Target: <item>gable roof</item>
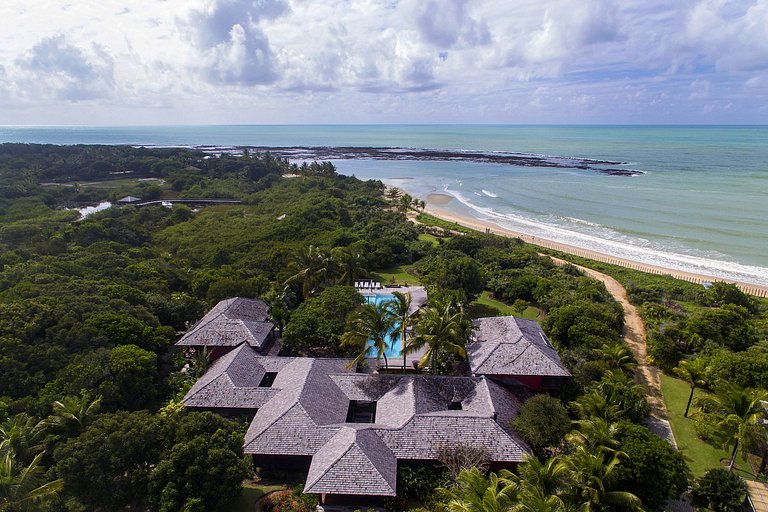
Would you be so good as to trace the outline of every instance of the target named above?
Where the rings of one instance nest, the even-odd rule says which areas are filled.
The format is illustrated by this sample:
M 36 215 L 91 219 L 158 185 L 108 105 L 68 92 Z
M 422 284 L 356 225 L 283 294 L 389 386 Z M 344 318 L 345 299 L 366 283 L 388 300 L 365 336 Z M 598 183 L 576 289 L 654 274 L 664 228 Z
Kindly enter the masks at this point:
M 321 493 L 392 496 L 396 495 L 397 469 L 397 459 L 372 428 L 355 428 L 346 426 L 339 429 L 329 441 L 315 453 L 310 466 L 304 491 L 308 493 Z
M 472 373 L 477 375 L 542 376 L 557 376 L 566 377 L 571 375 L 560 359 L 558 354 L 536 322 L 511 316 L 480 318 L 473 321 L 475 328 L 472 341 L 467 347 L 467 354 Z
M 263 346 L 274 326 L 271 322 L 267 322 L 268 314 L 268 306 L 263 300 L 236 297 L 221 301 L 213 308 L 184 335 L 176 344 L 182 346 L 226 346 L 233 347 L 245 342 L 256 349 Z

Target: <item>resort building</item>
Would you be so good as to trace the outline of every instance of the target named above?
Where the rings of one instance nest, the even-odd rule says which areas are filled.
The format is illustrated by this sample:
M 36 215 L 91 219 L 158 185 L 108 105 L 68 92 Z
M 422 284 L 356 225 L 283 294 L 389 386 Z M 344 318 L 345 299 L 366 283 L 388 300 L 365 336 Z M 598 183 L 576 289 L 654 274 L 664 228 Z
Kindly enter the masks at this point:
M 467 357 L 473 375 L 483 375 L 504 381 L 520 383 L 534 390 L 550 389 L 558 386 L 563 380 L 571 377 L 570 373 L 560 360 L 559 356 L 536 321 L 511 316 L 480 318 L 473 321 L 475 327 L 472 342 L 467 345 Z
M 468 346 L 469 364 L 474 374 L 463 376 L 439 376 L 404 374 L 374 374 L 354 373 L 347 359 L 264 356 L 247 338 L 217 360 L 189 391 L 183 401 L 188 408 L 254 415 L 244 440 L 244 452 L 253 456 L 255 467 L 306 471 L 305 492 L 319 495 L 323 504 L 374 503 L 382 497 L 397 495 L 398 466 L 432 464 L 465 447 L 483 451 L 493 468 L 514 467 L 531 452 L 510 425 L 526 398 L 552 378 L 563 378 L 569 375 L 536 323 L 510 317 L 477 319 L 475 338 Z M 228 308 L 218 304 L 219 313 L 210 318 L 206 328 Z M 189 333 L 200 332 L 197 324 Z
M 274 324 L 268 321 L 269 309 L 265 301 L 258 299 L 250 299 L 238 297 L 221 301 L 190 329 L 175 345 L 199 349 L 207 348 L 213 361 L 243 343 L 247 344 L 259 353 L 266 354 L 275 340 Z

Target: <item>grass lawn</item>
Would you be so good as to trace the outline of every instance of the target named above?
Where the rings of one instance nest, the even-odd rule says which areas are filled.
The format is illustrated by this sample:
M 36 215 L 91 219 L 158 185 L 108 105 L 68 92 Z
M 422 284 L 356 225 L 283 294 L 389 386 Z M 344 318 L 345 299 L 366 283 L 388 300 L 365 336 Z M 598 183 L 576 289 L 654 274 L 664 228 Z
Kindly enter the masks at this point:
M 384 286 L 391 284 L 393 277 L 396 283 L 402 285 L 406 283 L 411 286 L 416 285 L 420 285 L 421 283 L 418 277 L 408 273 L 407 270 L 412 266 L 408 265 L 401 265 L 388 269 L 372 273 L 370 278 L 380 283 Z
M 418 239 L 421 241 L 426 241 L 430 242 L 433 246 L 438 245 L 438 238 L 432 235 L 423 233 L 418 235 Z
M 693 420 L 683 416 L 690 391 L 690 387 L 685 381 L 665 375 L 661 375 L 662 389 L 672 428 L 679 449 L 684 456 L 694 476 L 701 477 L 708 469 L 716 467 L 727 467 L 727 462 L 731 453 L 720 447 L 714 446 L 698 438 L 694 429 Z M 737 469 L 733 469 L 742 477 L 754 480 L 755 478 L 748 463 L 740 455 L 736 462 Z M 694 396 L 694 400 L 699 394 L 705 392 L 697 389 Z M 720 463 L 721 459 L 725 459 L 726 466 Z
M 469 315 L 475 318 L 491 316 L 505 316 L 516 315 L 510 306 L 502 302 L 492 298 L 490 292 L 486 291 L 472 304 L 472 310 Z M 542 312 L 537 308 L 530 306 L 524 312 L 522 316 L 524 318 L 536 320 Z
M 254 512 L 256 502 L 259 498 L 268 493 L 277 490 L 283 489 L 285 487 L 279 485 L 259 486 L 248 484 L 244 484 L 242 493 L 237 500 L 232 503 L 230 510 L 233 512 Z

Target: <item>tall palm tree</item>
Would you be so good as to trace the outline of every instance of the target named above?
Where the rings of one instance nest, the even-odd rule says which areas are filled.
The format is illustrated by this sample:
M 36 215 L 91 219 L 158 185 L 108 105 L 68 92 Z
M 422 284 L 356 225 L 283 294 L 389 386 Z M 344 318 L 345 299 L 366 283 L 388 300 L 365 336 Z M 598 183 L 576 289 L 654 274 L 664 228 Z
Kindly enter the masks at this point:
M 437 490 L 447 499 L 446 509 L 450 512 L 508 512 L 513 505 L 517 488 L 517 484 L 512 474 L 504 469 L 497 474 L 492 472 L 487 478 L 478 468 L 473 468 L 462 470 L 457 477 L 457 485 L 448 489 L 442 488 Z
M 389 368 L 386 352 L 389 348 L 387 338 L 393 330 L 395 320 L 388 307 L 386 302 L 375 304 L 364 304 L 357 309 L 349 323 L 348 330 L 341 336 L 341 344 L 360 348 L 360 352 L 350 365 L 356 365 L 365 358 L 369 349 L 368 342 L 372 340 L 372 346 L 375 350 L 377 361 L 383 357 L 385 362 L 385 368 Z
M 440 355 L 444 353 L 452 353 L 466 360 L 466 345 L 472 330 L 472 324 L 464 315 L 462 311 L 453 311 L 453 305 L 449 303 L 442 306 L 431 306 L 422 311 L 416 324 L 414 337 L 411 345 L 414 350 L 424 346 L 428 347 L 419 364 L 422 368 L 430 363 L 433 375 L 437 373 L 437 365 Z
M 63 480 L 60 479 L 40 484 L 45 470 L 39 464 L 44 454 L 41 453 L 35 456 L 29 465 L 23 466 L 16 460 L 11 451 L 6 451 L 0 458 L 0 512 L 22 512 L 39 510 L 39 506 L 63 489 Z
M 719 428 L 725 439 L 726 447 L 732 442 L 733 448 L 728 468 L 730 472 L 735 463 L 738 448 L 741 441 L 746 439 L 749 434 L 750 427 L 764 417 L 765 411 L 762 402 L 768 399 L 768 391 L 741 387 L 728 382 L 722 382 L 718 388 L 715 395 L 706 396 L 698 399 L 698 403 L 707 418 Z
M 75 437 L 82 433 L 86 426 L 92 422 L 96 415 L 101 405 L 101 397 L 99 396 L 92 400 L 89 393 L 83 392 L 80 397 L 66 397 L 59 401 L 52 402 L 53 414 L 43 420 L 43 424 L 52 432 L 64 434 L 68 437 Z
M 302 293 L 305 300 L 309 298 L 315 288 L 325 280 L 329 270 L 330 259 L 326 253 L 320 248 L 310 244 L 306 249 L 297 252 L 289 262 L 288 267 L 295 272 L 286 282 L 285 284 L 296 281 L 301 281 L 302 285 Z
M 357 275 L 359 275 L 364 268 L 365 264 L 365 256 L 359 247 L 340 247 L 332 249 L 331 257 L 332 261 L 336 262 L 339 283 L 353 286 Z
M 407 339 L 412 317 L 410 310 L 411 310 L 412 298 L 410 293 L 403 293 L 395 290 L 393 300 L 389 301 L 388 306 L 394 319 L 398 324 L 398 328 L 393 332 L 392 343 L 399 341 L 403 360 L 403 373 L 406 369 L 406 359 L 409 348 Z
M 706 385 L 706 379 L 708 366 L 705 358 L 696 358 L 694 359 L 681 361 L 678 367 L 674 368 L 673 371 L 690 385 L 690 392 L 685 411 L 683 416 L 688 418 L 688 415 L 696 387 L 700 387 Z
M 627 456 L 621 452 L 608 452 L 604 450 L 592 450 L 583 445 L 579 445 L 574 452 L 565 459 L 570 470 L 571 492 L 573 498 L 583 512 L 597 512 L 607 510 L 612 507 L 627 508 L 635 510 L 641 507 L 640 499 L 632 493 L 622 491 L 610 490 L 617 475 L 617 471 L 621 458 Z

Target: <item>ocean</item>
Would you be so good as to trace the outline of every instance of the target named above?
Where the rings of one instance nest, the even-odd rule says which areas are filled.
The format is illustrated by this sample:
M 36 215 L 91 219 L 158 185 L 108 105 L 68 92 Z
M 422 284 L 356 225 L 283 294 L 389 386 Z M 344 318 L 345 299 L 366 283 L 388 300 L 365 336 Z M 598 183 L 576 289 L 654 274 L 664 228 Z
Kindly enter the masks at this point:
M 366 158 L 333 160 L 340 172 L 366 179 L 380 179 L 422 199 L 439 192 L 453 199 L 440 207 L 451 213 L 486 220 L 515 231 L 643 263 L 768 286 L 768 126 L 563 126 L 415 125 L 333 126 L 166 126 L 144 127 L 0 127 L 0 142 L 123 144 L 159 146 L 320 146 L 387 147 L 448 150 L 457 153 L 505 154 L 540 156 L 558 163 L 555 167 L 465 160 L 386 160 Z M 630 172 L 624 175 L 597 172 L 583 161 L 612 161 L 611 168 Z

